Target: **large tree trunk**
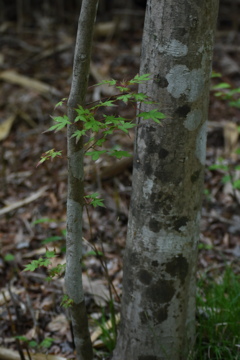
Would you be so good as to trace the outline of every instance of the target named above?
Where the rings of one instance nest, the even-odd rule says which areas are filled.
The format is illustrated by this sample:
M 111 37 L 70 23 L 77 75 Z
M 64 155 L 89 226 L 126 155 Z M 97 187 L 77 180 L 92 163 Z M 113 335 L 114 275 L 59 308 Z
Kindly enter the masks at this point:
M 214 34 L 218 8 L 218 0 L 148 0 L 145 20 L 140 74 L 153 73 L 153 80 L 140 86 L 139 91 L 145 93 L 159 103 L 158 109 L 169 116 L 162 127 L 151 121 L 140 121 L 136 133 L 133 178 L 133 188 L 127 242 L 125 251 L 121 323 L 118 341 L 113 360 L 187 360 L 195 341 L 195 275 L 197 256 L 205 155 L 209 84 Z M 141 111 L 148 111 L 152 105 L 142 104 Z
M 78 128 L 74 121 L 76 114 L 77 105 L 84 105 L 88 81 L 94 21 L 96 16 L 98 0 L 83 0 L 79 20 L 74 59 L 72 84 L 70 94 L 68 101 L 68 116 L 71 123 L 68 127 L 68 187 L 67 210 L 67 228 L 66 251 L 66 269 L 65 282 L 67 295 L 74 302 L 70 308 L 74 338 L 77 355 L 77 360 L 92 360 L 93 354 L 91 342 L 88 327 L 88 322 L 84 299 L 82 283 L 82 271 L 81 267 L 82 253 L 82 213 L 84 201 L 84 187 L 83 182 L 84 178 L 83 167 L 83 143 L 82 139 L 76 143 L 76 138 L 72 138 L 73 134 Z

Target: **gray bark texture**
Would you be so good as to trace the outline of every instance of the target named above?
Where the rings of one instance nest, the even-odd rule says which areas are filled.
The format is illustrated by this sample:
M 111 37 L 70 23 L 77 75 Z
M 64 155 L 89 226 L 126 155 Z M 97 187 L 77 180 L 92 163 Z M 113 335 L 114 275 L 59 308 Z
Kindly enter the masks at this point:
M 76 351 L 78 360 L 92 360 L 93 354 L 91 342 L 88 327 L 88 322 L 83 293 L 81 261 L 82 257 L 82 213 L 84 201 L 84 197 L 83 148 L 83 142 L 81 139 L 76 144 L 76 139 L 72 138 L 72 134 L 80 127 L 79 123 L 74 124 L 74 120 L 76 116 L 76 111 L 77 105 L 84 105 L 88 81 L 93 30 L 98 4 L 98 0 L 83 0 L 79 19 L 74 59 L 72 84 L 68 104 L 68 117 L 72 124 L 68 126 L 68 187 L 67 210 L 67 226 L 66 249 L 66 267 L 65 282 L 66 292 L 69 298 L 73 300 L 73 304 L 70 308 Z
M 151 121 L 140 121 L 136 130 L 132 194 L 127 241 L 124 259 L 123 294 L 122 301 L 121 321 L 117 345 L 112 359 L 117 360 L 186 360 L 190 358 L 195 338 L 195 278 L 203 186 L 208 108 L 209 80 L 210 76 L 215 25 L 218 11 L 218 0 L 148 0 L 146 11 L 142 49 L 140 74 L 152 73 L 152 80 L 140 86 L 139 91 L 148 95 L 160 105 L 141 105 L 141 112 L 157 108 L 168 116 L 161 126 Z

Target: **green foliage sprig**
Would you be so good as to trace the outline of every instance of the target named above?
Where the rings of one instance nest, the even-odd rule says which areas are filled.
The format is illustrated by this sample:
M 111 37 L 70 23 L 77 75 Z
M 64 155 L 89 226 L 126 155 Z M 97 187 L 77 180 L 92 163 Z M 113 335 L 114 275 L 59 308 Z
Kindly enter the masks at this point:
M 103 107 L 115 107 L 119 101 L 136 106 L 136 103 L 156 104 L 143 93 L 135 93 L 131 88 L 132 85 L 139 84 L 150 80 L 151 78 L 150 74 L 145 74 L 141 75 L 137 75 L 131 80 L 123 82 L 119 82 L 116 80 L 111 80 L 103 81 L 95 86 L 103 85 L 103 84 L 115 87 L 120 93 L 103 101 L 98 101 L 84 107 L 80 105 L 76 108 L 76 116 L 74 120 L 74 124 L 79 124 L 79 128 L 73 133 L 72 138 L 75 138 L 77 143 L 82 137 L 89 138 L 84 143 L 85 154 L 90 157 L 95 161 L 104 154 L 114 157 L 118 159 L 130 156 L 130 154 L 126 151 L 110 149 L 111 150 L 100 149 L 106 141 L 109 135 L 111 135 L 116 131 L 121 131 L 129 135 L 129 130 L 137 125 L 134 121 L 135 118 L 129 119 L 120 116 L 108 115 L 107 114 L 99 115 L 98 110 Z M 147 112 L 142 112 L 136 115 L 136 117 L 141 117 L 145 120 L 151 120 L 161 125 L 161 121 L 167 117 L 157 109 L 153 109 Z M 50 127 L 47 131 L 51 131 L 58 132 L 68 125 L 72 125 L 67 115 L 52 117 L 56 124 Z M 55 151 L 55 149 L 51 149 L 43 154 L 38 164 L 39 165 L 50 159 L 61 156 L 61 151 Z M 66 98 L 60 101 L 55 107 L 62 106 Z
M 234 88 L 228 83 L 224 81 L 221 81 L 221 82 L 213 86 L 212 86 L 211 90 L 214 91 L 214 95 L 222 100 L 223 100 L 227 101 L 229 106 L 239 108 L 240 110 L 240 87 L 236 88 Z M 212 74 L 212 78 L 220 78 L 223 76 L 219 73 L 213 72 Z
M 30 263 L 26 265 L 24 271 L 35 271 L 37 268 L 42 267 L 47 267 L 52 264 L 51 263 L 50 259 L 55 257 L 56 255 L 57 254 L 53 251 L 46 250 L 44 257 L 40 257 L 39 259 L 35 260 L 34 260 Z
M 41 158 L 39 162 L 38 162 L 36 167 L 37 167 L 41 164 L 45 162 L 47 160 L 52 160 L 56 157 L 62 157 L 62 151 L 55 151 L 55 149 L 51 149 L 41 155 Z
M 134 117 L 129 119 L 124 117 L 112 115 L 100 114 L 99 110 L 102 108 L 118 106 L 119 102 L 132 105 L 136 108 L 138 104 L 142 103 L 152 105 L 156 103 L 143 93 L 136 93 L 132 90 L 132 86 L 138 84 L 151 80 L 150 74 L 145 74 L 141 75 L 136 75 L 132 80 L 120 82 L 116 80 L 107 80 L 93 86 L 105 85 L 114 86 L 119 94 L 84 106 L 80 105 L 75 109 L 76 116 L 72 124 L 67 115 L 52 117 L 55 124 L 44 132 L 50 131 L 59 132 L 67 126 L 77 125 L 77 128 L 72 135 L 76 142 L 83 138 L 83 144 L 85 155 L 90 156 L 95 162 L 104 154 L 114 157 L 118 159 L 131 156 L 127 151 L 116 149 L 102 149 L 103 145 L 109 137 L 116 131 L 120 131 L 128 135 L 130 130 L 138 125 L 134 121 L 136 117 L 140 117 L 144 120 L 151 120 L 160 125 L 162 120 L 167 117 L 156 108 L 149 111 L 139 113 Z M 48 268 L 51 264 L 50 259 L 56 256 L 55 251 L 51 252 L 47 250 L 45 256 L 33 261 L 25 267 L 24 271 L 34 271 L 40 267 Z M 85 205 L 105 207 L 103 200 L 97 192 L 89 195 L 84 196 Z M 58 151 L 51 149 L 42 154 L 41 158 L 37 165 L 38 166 L 48 160 L 52 160 L 57 157 L 62 157 L 62 151 Z M 65 270 L 65 265 L 58 264 L 57 266 L 48 270 L 49 276 L 46 280 L 50 280 L 57 275 L 61 275 Z M 70 307 L 74 301 L 64 294 L 61 305 L 64 307 Z M 113 309 L 111 314 L 115 335 L 116 337 L 115 314 Z M 66 100 L 66 97 L 56 104 L 55 108 L 62 106 Z M 56 240 L 61 240 L 61 237 L 45 239 L 45 243 Z M 95 249 L 95 253 L 100 257 L 100 253 Z M 46 219 L 46 221 L 51 221 L 51 219 Z M 41 222 L 45 221 L 43 218 Z M 104 268 L 106 266 L 102 263 Z
M 65 308 L 68 308 L 72 306 L 73 304 L 73 300 L 69 298 L 70 297 L 66 294 L 64 294 L 62 298 L 61 304 L 60 305 Z
M 33 340 L 29 340 L 27 337 L 23 336 L 15 336 L 15 338 L 22 342 L 27 346 L 30 348 L 32 348 L 39 351 L 39 350 L 44 349 L 49 349 L 52 345 L 55 340 L 55 339 L 48 337 L 47 337 L 42 341 L 39 344 L 37 341 Z

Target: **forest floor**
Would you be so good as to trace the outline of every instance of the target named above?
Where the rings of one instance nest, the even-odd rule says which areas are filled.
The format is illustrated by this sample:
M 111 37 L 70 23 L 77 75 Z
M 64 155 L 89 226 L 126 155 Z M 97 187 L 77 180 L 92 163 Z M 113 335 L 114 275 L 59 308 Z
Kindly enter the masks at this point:
M 65 262 L 64 242 L 66 215 L 67 173 L 66 146 L 66 133 L 62 131 L 55 134 L 51 132 L 44 133 L 52 124 L 51 115 L 63 114 L 61 109 L 54 110 L 55 104 L 62 98 L 67 98 L 70 90 L 75 35 L 72 27 L 62 25 L 53 28 L 49 22 L 36 24 L 34 31 L 24 27 L 16 30 L 16 24 L 7 22 L 0 26 L 1 38 L 0 67 L 0 183 L 0 245 L 1 249 L 0 264 L 0 348 L 17 349 L 16 336 L 24 336 L 34 348 L 45 339 L 51 339 L 37 350 L 68 359 L 73 356 L 72 336 L 66 310 L 60 305 L 64 288 L 63 277 L 47 284 L 45 268 L 39 269 L 35 272 L 23 272 L 25 265 L 45 254 L 46 250 L 55 249 L 58 255 L 52 262 L 52 267 Z M 207 272 L 209 277 L 219 276 L 229 264 L 236 273 L 240 273 L 239 261 L 240 253 L 240 193 L 237 188 L 240 182 L 239 157 L 236 152 L 239 146 L 240 109 L 229 105 L 228 101 L 216 96 L 216 91 L 211 91 L 210 100 L 205 186 L 201 225 L 199 261 L 198 273 Z M 88 216 L 84 212 L 84 240 L 83 279 L 93 344 L 99 359 L 103 359 L 106 346 L 96 332 L 104 313 L 108 316 L 109 294 L 107 280 L 100 261 L 92 252 L 92 244 L 102 253 L 111 280 L 119 296 L 121 295 L 122 259 L 126 236 L 129 204 L 131 192 L 131 160 L 114 161 L 104 157 L 93 163 L 90 158 L 85 159 L 86 194 L 99 191 L 107 207 L 90 210 L 90 227 Z M 143 18 L 139 17 L 137 28 L 118 31 L 114 26 L 106 33 L 99 27 L 95 34 L 90 77 L 90 86 L 110 77 L 119 80 L 129 79 L 138 73 L 139 66 L 142 29 Z M 232 89 L 240 88 L 240 56 L 239 47 L 240 33 L 217 31 L 213 70 L 222 73 L 222 78 L 213 78 L 213 84 L 228 83 Z M 108 147 L 118 147 L 133 152 L 133 131 L 130 136 L 115 134 L 108 142 Z M 42 154 L 52 148 L 63 151 L 63 156 L 36 167 Z M 104 87 L 88 89 L 88 101 L 109 96 L 111 89 Z M 120 106 L 120 112 L 126 116 L 133 116 L 133 109 Z M 210 170 L 210 166 L 220 162 L 223 166 Z M 119 312 L 119 304 L 116 297 L 116 311 Z M 28 343 L 22 337 L 21 344 Z M 231 185 L 235 181 L 236 189 Z

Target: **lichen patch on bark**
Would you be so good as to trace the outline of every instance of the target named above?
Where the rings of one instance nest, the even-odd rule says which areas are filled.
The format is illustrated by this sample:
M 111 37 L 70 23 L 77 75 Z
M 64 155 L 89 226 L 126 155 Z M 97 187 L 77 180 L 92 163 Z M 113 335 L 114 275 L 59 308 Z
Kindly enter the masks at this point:
M 172 55 L 174 57 L 181 57 L 186 56 L 188 52 L 188 48 L 186 45 L 175 39 L 172 39 L 170 42 L 164 45 L 159 45 L 158 48 L 159 53 L 163 53 L 168 55 Z
M 195 152 L 196 156 L 202 165 L 205 165 L 206 153 L 206 129 L 207 125 L 206 121 L 205 121 L 199 130 L 196 141 L 196 150 Z
M 202 120 L 202 112 L 200 110 L 196 109 L 193 110 L 187 114 L 186 120 L 184 121 L 184 125 L 189 131 L 193 131 L 197 129 L 200 124 Z
M 204 89 L 204 74 L 203 69 L 195 69 L 191 70 L 185 65 L 176 65 L 172 68 L 171 68 L 166 77 L 169 83 L 167 89 L 172 96 L 177 99 L 182 95 L 187 95 L 188 101 L 192 102 L 198 99 L 201 95 Z

